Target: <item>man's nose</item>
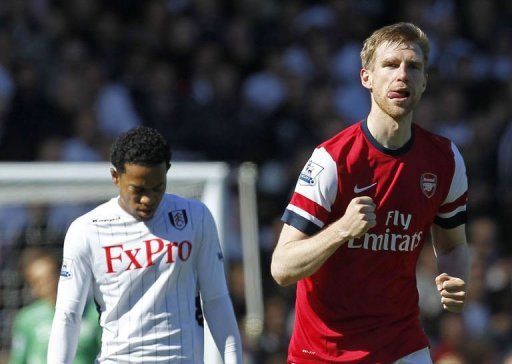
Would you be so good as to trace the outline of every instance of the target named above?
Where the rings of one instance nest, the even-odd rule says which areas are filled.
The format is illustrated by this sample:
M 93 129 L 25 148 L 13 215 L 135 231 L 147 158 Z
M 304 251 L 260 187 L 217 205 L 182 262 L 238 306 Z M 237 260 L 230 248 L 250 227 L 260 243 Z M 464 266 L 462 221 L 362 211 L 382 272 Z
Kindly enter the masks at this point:
M 146 194 L 142 196 L 140 200 L 140 203 L 146 205 L 151 205 L 154 200 L 154 199 L 150 194 Z
M 397 79 L 401 81 L 408 81 L 408 73 L 407 66 L 403 62 L 397 70 L 398 74 L 397 75 Z

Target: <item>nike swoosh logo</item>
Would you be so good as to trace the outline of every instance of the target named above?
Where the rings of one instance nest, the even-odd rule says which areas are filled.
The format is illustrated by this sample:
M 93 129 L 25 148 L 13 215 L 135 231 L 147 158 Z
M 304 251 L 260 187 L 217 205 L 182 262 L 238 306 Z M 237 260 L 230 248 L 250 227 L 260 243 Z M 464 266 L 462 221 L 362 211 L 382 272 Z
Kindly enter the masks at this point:
M 354 193 L 356 193 L 357 194 L 367 190 L 371 188 L 377 184 L 377 182 L 376 182 L 372 184 L 371 185 L 360 188 L 356 185 L 355 187 L 354 185 Z

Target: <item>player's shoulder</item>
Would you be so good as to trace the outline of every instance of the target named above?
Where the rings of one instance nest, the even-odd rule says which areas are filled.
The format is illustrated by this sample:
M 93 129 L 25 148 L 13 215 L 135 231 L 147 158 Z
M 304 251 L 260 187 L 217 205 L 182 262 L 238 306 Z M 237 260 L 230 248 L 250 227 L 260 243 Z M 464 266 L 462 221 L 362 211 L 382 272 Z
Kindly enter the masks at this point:
M 201 209 L 205 206 L 203 202 L 194 198 L 185 197 L 181 196 L 175 194 L 165 193 L 162 200 L 166 205 L 167 209 L 178 208 L 176 207 L 191 209 Z
M 163 198 L 162 202 L 164 205 L 165 210 L 162 212 L 169 216 L 171 225 L 181 230 L 184 227 L 188 225 L 197 230 L 207 221 L 210 221 L 211 213 L 205 204 L 199 200 L 166 193 Z
M 423 144 L 428 144 L 430 147 L 440 151 L 440 152 L 445 153 L 452 150 L 453 143 L 450 139 L 434 133 L 422 127 L 415 123 L 413 125 L 415 137 L 417 141 Z
M 120 220 L 123 214 L 122 210 L 119 205 L 117 201 L 117 196 L 101 204 L 84 214 L 75 219 L 71 224 L 70 229 L 85 229 L 88 227 L 97 225 L 113 223 Z
M 192 198 L 185 197 L 173 194 L 165 193 L 162 202 L 163 202 L 168 213 L 172 213 L 174 211 L 180 211 L 185 210 L 191 216 L 203 216 L 207 207 L 203 202 L 196 199 Z
M 361 134 L 361 126 L 362 120 L 356 123 L 345 128 L 336 134 L 319 145 L 318 147 L 323 147 L 329 150 L 352 142 L 356 138 Z
M 343 129 L 339 132 L 333 136 L 317 146 L 316 150 L 325 150 L 330 157 L 335 161 L 338 162 L 340 158 L 340 156 L 344 155 L 348 151 L 354 148 L 360 141 L 364 140 L 363 134 L 361 126 L 362 120 Z

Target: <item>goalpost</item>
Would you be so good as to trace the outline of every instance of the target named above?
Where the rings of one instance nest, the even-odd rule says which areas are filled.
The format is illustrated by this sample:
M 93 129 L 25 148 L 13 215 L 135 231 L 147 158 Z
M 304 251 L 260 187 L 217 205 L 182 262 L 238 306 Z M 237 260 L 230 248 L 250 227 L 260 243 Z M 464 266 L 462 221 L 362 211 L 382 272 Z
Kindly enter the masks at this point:
M 257 204 L 256 197 L 256 182 L 257 176 L 256 167 L 250 163 L 242 164 L 238 169 L 232 169 L 224 162 L 173 162 L 167 177 L 167 192 L 200 200 L 206 204 L 211 211 L 217 224 L 221 245 L 226 239 L 228 215 L 228 205 L 233 196 L 228 191 L 228 183 L 233 180 L 237 187 L 240 212 L 240 235 L 242 244 L 247 315 L 247 323 L 254 336 L 261 333 L 263 322 L 263 301 L 258 240 Z M 44 205 L 98 203 L 106 201 L 119 193 L 110 178 L 111 163 L 106 162 L 90 163 L 32 162 L 0 162 L 0 207 L 40 204 Z M 206 331 L 205 340 L 205 363 L 221 363 L 220 356 L 205 324 Z M 0 340 L 0 351 L 3 344 Z

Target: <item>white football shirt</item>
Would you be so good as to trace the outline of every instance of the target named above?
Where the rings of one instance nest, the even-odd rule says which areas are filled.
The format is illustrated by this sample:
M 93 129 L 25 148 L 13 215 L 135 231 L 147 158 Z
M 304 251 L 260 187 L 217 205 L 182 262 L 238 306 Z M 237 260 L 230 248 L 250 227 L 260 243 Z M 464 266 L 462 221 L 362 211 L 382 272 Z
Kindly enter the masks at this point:
M 114 198 L 75 220 L 70 226 L 64 242 L 63 265 L 58 289 L 57 308 L 81 315 L 91 283 L 100 314 L 100 323 L 103 329 L 101 352 L 98 359 L 98 363 L 166 363 L 171 360 L 183 363 L 203 363 L 203 329 L 201 320 L 198 316 L 198 294 L 199 290 L 203 300 L 208 301 L 227 294 L 222 254 L 214 220 L 209 210 L 201 202 L 172 195 L 165 194 L 153 218 L 148 221 L 138 221 L 118 205 L 118 198 Z

